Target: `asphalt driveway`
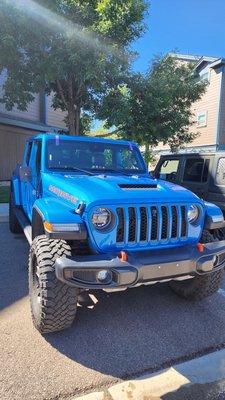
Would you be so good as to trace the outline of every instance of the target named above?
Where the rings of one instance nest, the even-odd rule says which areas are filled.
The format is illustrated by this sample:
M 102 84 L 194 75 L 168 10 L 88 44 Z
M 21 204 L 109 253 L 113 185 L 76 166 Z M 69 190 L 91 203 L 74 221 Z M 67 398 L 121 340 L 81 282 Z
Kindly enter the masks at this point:
M 69 398 L 84 391 L 103 386 L 128 377 L 133 377 L 146 371 L 153 371 L 177 361 L 189 358 L 225 346 L 225 291 L 221 290 L 218 294 L 198 303 L 182 300 L 171 292 L 167 284 L 156 285 L 152 287 L 144 287 L 114 294 L 94 293 L 95 302 L 91 301 L 79 307 L 77 319 L 72 328 L 64 332 L 53 334 L 43 337 L 36 331 L 31 323 L 27 293 L 27 273 L 26 268 L 28 252 L 28 245 L 22 235 L 15 236 L 9 233 L 7 224 L 0 225 L 0 351 L 0 400 L 58 399 Z

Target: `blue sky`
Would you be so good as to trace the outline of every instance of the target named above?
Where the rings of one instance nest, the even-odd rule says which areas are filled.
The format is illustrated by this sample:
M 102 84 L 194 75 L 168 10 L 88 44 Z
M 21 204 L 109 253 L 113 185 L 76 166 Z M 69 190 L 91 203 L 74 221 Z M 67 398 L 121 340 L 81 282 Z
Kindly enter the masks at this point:
M 150 61 L 155 54 L 165 53 L 178 48 L 179 53 L 225 57 L 225 0 L 151 0 L 149 15 L 146 19 L 148 30 L 141 39 L 140 39 L 132 46 L 140 55 L 134 66 L 136 70 L 145 71 L 148 66 Z

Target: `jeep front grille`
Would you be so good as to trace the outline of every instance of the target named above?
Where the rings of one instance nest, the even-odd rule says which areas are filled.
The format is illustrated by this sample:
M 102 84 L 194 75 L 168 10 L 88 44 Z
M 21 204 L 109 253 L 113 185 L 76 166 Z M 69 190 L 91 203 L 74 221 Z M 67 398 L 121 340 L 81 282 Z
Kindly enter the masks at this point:
M 174 241 L 181 239 L 185 239 L 187 236 L 187 210 L 185 205 L 174 205 L 170 206 L 164 205 L 160 206 L 152 205 L 151 206 L 129 207 L 118 207 L 116 210 L 118 218 L 116 241 L 118 243 L 124 244 L 151 243 L 155 243 L 173 240 Z

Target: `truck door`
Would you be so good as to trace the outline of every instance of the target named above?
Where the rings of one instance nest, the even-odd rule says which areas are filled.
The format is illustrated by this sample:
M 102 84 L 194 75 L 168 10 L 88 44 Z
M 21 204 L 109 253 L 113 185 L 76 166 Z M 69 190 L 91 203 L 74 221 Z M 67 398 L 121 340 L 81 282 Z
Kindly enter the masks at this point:
M 40 187 L 41 183 L 40 179 L 41 163 L 41 141 L 36 140 L 32 142 L 31 154 L 30 155 L 29 164 L 28 164 L 31 169 L 31 177 L 29 181 L 28 183 L 27 181 L 27 212 L 30 219 L 31 219 L 32 215 L 32 208 L 35 201 L 39 196 L 40 192 Z
M 27 214 L 28 210 L 27 211 L 28 201 L 27 203 L 28 197 L 27 191 L 28 189 L 28 182 L 24 181 L 21 181 L 21 199 L 23 208 L 26 214 Z M 32 141 L 28 141 L 26 144 L 22 166 L 23 167 L 28 167 L 29 165 L 30 158 L 32 146 Z
M 223 211 L 225 214 L 225 153 L 218 153 L 215 155 L 211 176 L 211 181 L 209 186 L 208 201 L 214 203 L 220 207 Z
M 158 179 L 160 179 L 176 183 L 179 181 L 179 172 L 180 168 L 181 158 L 176 157 L 172 156 L 173 157 L 168 156 L 168 158 L 166 157 L 162 157 L 159 161 L 154 172 L 154 176 Z
M 184 165 L 183 174 L 180 184 L 190 190 L 196 194 L 201 198 L 207 200 L 210 174 L 211 164 L 212 166 L 213 157 L 209 155 L 205 157 L 203 156 L 194 156 L 186 158 Z

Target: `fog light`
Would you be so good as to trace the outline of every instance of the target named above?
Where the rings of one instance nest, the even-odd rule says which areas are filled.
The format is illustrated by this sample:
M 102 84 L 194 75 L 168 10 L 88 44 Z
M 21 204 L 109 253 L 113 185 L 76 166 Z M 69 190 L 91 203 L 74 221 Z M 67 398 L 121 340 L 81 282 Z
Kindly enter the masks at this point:
M 97 280 L 102 283 L 109 283 L 111 280 L 112 279 L 111 274 L 109 271 L 105 270 L 102 270 L 98 272 L 97 275 Z

